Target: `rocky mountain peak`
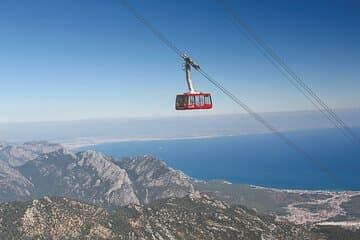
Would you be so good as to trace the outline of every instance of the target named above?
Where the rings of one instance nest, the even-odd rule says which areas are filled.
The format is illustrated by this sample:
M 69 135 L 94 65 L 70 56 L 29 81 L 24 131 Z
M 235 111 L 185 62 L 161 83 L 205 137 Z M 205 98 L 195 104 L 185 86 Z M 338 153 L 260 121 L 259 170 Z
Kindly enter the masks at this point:
M 95 150 L 87 150 L 85 151 L 80 152 L 77 154 L 80 158 L 85 159 L 97 159 L 101 158 L 102 159 L 106 158 L 105 155 L 99 152 L 93 151 Z
M 134 185 L 137 194 L 141 202 L 148 203 L 157 199 L 173 197 L 183 197 L 193 192 L 194 189 L 188 178 L 184 174 L 169 167 L 162 161 L 158 160 L 151 156 L 147 155 L 132 158 L 128 158 L 116 163 L 126 170 Z
M 76 154 L 71 150 L 67 148 L 63 147 L 62 147 L 53 151 L 39 155 L 35 160 L 48 159 L 53 159 L 51 160 L 58 159 L 62 159 L 65 157 L 70 158 L 74 160 L 78 159 L 77 158 Z

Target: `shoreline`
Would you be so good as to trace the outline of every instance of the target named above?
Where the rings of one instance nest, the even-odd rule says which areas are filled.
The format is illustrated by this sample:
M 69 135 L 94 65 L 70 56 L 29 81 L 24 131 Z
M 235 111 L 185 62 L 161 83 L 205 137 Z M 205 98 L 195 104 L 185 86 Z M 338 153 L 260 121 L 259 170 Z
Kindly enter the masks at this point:
M 73 141 L 55 141 L 58 143 L 72 150 L 83 147 L 94 146 L 102 144 L 120 143 L 125 142 L 132 142 L 155 141 L 170 141 L 183 140 L 204 139 L 208 139 L 226 137 L 232 137 L 243 136 L 261 134 L 266 134 L 266 132 L 263 133 L 249 134 L 240 134 L 218 135 L 212 135 L 196 136 L 174 137 L 166 137 L 144 138 L 120 138 L 98 139 L 93 139 L 89 138 L 85 139 L 81 139 Z
M 93 146 L 103 144 L 117 143 L 126 142 L 130 142 L 153 141 L 170 141 L 183 140 L 204 139 L 208 139 L 226 137 L 236 137 L 257 135 L 270 134 L 274 134 L 266 130 L 259 130 L 255 132 L 250 132 L 227 134 L 214 134 L 208 135 L 190 136 L 168 137 L 141 137 L 119 138 L 99 138 L 93 137 L 76 138 L 72 140 L 66 140 L 62 139 L 56 140 L 55 138 L 54 142 L 58 143 L 66 147 L 71 149 L 75 149 L 83 147 Z M 280 132 L 285 132 L 289 133 L 293 132 L 297 132 L 313 130 L 309 128 L 303 129 L 289 129 Z M 315 128 L 318 130 L 331 129 L 335 128 L 322 127 L 320 128 Z
M 226 137 L 237 137 L 248 136 L 261 135 L 274 134 L 266 129 L 261 130 L 246 132 L 237 132 L 229 134 L 215 133 L 216 134 L 200 135 L 196 136 L 192 135 L 186 136 L 180 136 L 148 137 L 81 137 L 70 139 L 54 139 L 50 142 L 58 143 L 70 149 L 75 149 L 83 147 L 93 146 L 103 144 L 117 143 L 126 142 L 131 142 L 154 141 L 170 141 L 183 140 L 204 139 L 208 139 Z M 320 130 L 332 130 L 336 128 L 330 127 L 318 127 L 314 128 L 287 129 L 279 131 L 285 133 L 293 133 L 305 131 Z M 356 126 L 357 129 L 360 126 Z

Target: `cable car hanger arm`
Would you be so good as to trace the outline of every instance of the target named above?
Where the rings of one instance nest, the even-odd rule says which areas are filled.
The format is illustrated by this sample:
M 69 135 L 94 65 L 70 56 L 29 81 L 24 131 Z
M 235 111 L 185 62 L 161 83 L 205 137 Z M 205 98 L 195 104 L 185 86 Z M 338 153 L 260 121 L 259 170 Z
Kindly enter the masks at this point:
M 189 91 L 191 93 L 195 93 L 196 91 L 194 89 L 191 78 L 191 67 L 198 71 L 200 70 L 200 66 L 193 61 L 190 57 L 185 54 L 184 53 L 181 57 L 183 58 L 185 62 L 184 65 L 185 65 L 186 77 L 187 82 Z

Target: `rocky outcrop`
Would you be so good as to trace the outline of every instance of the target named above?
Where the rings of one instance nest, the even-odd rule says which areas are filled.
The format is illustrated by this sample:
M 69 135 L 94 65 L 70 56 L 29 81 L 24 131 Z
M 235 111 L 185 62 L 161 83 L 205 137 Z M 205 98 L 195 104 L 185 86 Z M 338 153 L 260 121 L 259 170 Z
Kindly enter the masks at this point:
M 148 203 L 158 199 L 174 197 L 183 197 L 193 192 L 194 190 L 193 186 L 188 178 L 184 174 L 169 167 L 162 161 L 158 160 L 151 156 L 146 156 L 137 157 L 124 159 L 117 164 L 127 171 L 128 174 L 133 183 L 137 195 L 142 203 Z

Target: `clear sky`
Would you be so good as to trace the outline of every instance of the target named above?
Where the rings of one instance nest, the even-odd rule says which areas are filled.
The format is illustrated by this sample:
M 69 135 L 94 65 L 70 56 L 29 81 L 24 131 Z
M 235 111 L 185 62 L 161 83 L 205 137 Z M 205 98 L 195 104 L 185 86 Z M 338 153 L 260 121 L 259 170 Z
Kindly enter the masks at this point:
M 0 1 L 0 122 L 63 120 L 128 117 L 185 115 L 174 110 L 174 94 L 187 91 L 181 59 L 168 49 L 115 0 L 68 0 L 54 1 L 42 0 L 32 1 L 22 0 L 16 1 Z M 242 17 L 332 108 L 360 107 L 360 2 L 355 0 L 323 1 L 229 1 Z M 197 60 L 201 66 L 256 111 L 264 112 L 313 109 L 312 105 L 285 80 L 282 76 L 233 25 L 227 14 L 215 0 L 182 1 L 146 0 L 132 0 L 133 6 L 181 49 Z M 233 103 L 215 89 L 198 74 L 193 73 L 195 89 L 213 93 L 214 109 L 209 113 L 214 114 L 242 112 Z

